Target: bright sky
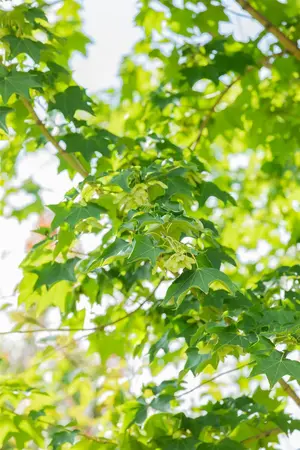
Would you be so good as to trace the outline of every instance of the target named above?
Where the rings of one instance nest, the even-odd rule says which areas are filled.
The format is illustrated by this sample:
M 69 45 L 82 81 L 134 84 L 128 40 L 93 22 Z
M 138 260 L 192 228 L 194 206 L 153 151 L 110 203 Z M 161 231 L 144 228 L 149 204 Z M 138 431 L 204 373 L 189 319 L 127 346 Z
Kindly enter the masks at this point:
M 137 0 L 84 0 L 84 13 L 85 29 L 88 35 L 93 37 L 94 43 L 89 49 L 87 59 L 80 55 L 76 55 L 73 61 L 74 77 L 77 82 L 93 93 L 119 84 L 117 74 L 122 55 L 129 53 L 134 43 L 139 38 L 139 31 L 134 28 L 133 21 Z M 15 286 L 22 276 L 18 266 L 25 254 L 24 249 L 26 240 L 30 232 L 35 226 L 36 218 L 31 218 L 19 224 L 16 219 L 5 219 L 0 217 L 0 272 L 1 276 L 0 297 L 6 296 L 12 293 Z M 38 182 L 46 188 L 44 199 L 46 204 L 55 203 L 61 200 L 64 194 L 70 188 L 70 182 L 65 174 L 57 175 L 55 159 L 47 151 L 37 158 L 31 154 L 20 166 L 18 178 L 24 180 L 31 176 Z M 252 21 L 232 15 L 235 37 L 244 40 L 249 36 L 254 37 L 260 30 L 260 26 L 253 25 Z M 299 446 L 299 433 L 294 434 L 291 439 L 282 441 L 280 448 L 284 450 L 296 450 Z M 1 327 L 7 329 L 8 323 L 4 314 L 0 312 L 0 321 Z M 230 9 L 240 10 L 231 0 L 223 0 Z M 223 31 L 229 31 L 227 25 Z
M 75 72 L 75 80 L 80 84 L 93 91 L 97 91 L 111 87 L 116 86 L 117 82 L 116 76 L 122 55 L 128 54 L 139 35 L 138 31 L 133 25 L 133 19 L 135 14 L 136 4 L 136 0 L 111 0 L 107 1 L 103 0 L 84 0 L 84 12 L 85 28 L 88 35 L 92 37 L 95 43 L 90 49 L 87 59 L 79 55 L 74 58 L 73 65 Z

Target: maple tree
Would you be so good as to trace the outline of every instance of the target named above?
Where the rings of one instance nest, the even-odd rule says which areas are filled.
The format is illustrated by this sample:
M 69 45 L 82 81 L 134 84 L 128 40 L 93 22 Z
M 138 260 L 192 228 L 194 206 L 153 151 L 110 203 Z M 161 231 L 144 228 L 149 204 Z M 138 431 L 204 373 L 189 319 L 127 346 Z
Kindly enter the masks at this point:
M 135 23 L 143 31 L 131 54 L 123 59 L 120 70 L 123 86 L 99 96 L 89 96 L 73 79 L 69 61 L 75 51 L 85 54 L 89 39 L 83 34 L 78 0 L 51 1 L 35 0 L 13 6 L 4 1 L 0 13 L 1 35 L 0 93 L 1 161 L 1 209 L 4 215 L 23 220 L 33 213 L 44 214 L 45 208 L 54 215 L 50 225 L 42 220 L 36 232 L 41 236 L 20 264 L 24 275 L 18 286 L 18 309 L 12 312 L 9 303 L 2 304 L 14 322 L 14 328 L 0 335 L 22 334 L 27 351 L 17 363 L 3 348 L 0 405 L 0 445 L 3 450 L 27 448 L 133 450 L 231 450 L 276 448 L 280 437 L 300 429 L 300 422 L 286 407 L 289 401 L 300 407 L 297 384 L 300 380 L 299 343 L 300 298 L 297 253 L 299 249 L 299 111 L 299 0 L 236 0 L 230 8 L 222 0 L 177 2 L 170 0 L 140 0 Z M 82 177 L 59 204 L 43 205 L 42 186 L 29 179 L 16 188 L 14 182 L 19 161 L 31 152 L 54 152 L 59 162 L 58 172 L 67 171 L 71 179 Z M 236 38 L 232 21 L 236 14 L 260 25 L 260 31 L 248 40 Z M 10 198 L 15 192 L 29 194 L 32 201 L 22 209 L 13 207 Z M 60 312 L 60 324 L 56 329 L 48 325 L 54 309 Z M 87 235 L 94 238 L 94 248 L 87 252 L 81 240 Z

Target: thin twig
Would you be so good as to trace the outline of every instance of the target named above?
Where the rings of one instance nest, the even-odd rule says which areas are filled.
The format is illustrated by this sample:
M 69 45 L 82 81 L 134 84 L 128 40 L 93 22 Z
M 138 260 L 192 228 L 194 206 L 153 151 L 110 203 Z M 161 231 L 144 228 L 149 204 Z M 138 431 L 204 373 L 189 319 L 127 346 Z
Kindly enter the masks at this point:
M 300 407 L 300 399 L 296 392 L 295 392 L 289 384 L 282 379 L 280 379 L 279 382 L 284 391 L 288 394 L 288 396 L 292 398 L 296 404 Z
M 231 88 L 232 86 L 238 82 L 241 78 L 241 76 L 239 76 L 228 85 L 220 94 L 211 108 L 208 113 L 200 123 L 199 132 L 197 137 L 193 144 L 191 145 L 191 149 L 194 150 L 198 145 L 201 139 L 204 130 L 207 126 L 211 118 L 214 113 L 216 108 L 226 94 Z
M 195 150 L 199 143 L 202 137 L 204 129 L 206 128 L 213 115 L 216 111 L 216 108 L 230 89 L 238 82 L 242 79 L 242 75 L 240 75 L 232 81 L 220 94 L 217 98 L 215 102 L 209 110 L 207 115 L 202 118 L 200 123 L 199 130 L 196 140 L 190 146 L 192 150 Z M 267 56 L 262 59 L 261 64 L 263 66 L 269 67 L 271 58 L 278 57 L 285 55 L 285 51 L 283 51 L 278 53 Z M 247 73 L 253 70 L 256 66 L 248 66 L 245 73 Z
M 245 0 L 236 0 L 239 5 L 246 11 L 255 19 L 266 29 L 275 36 L 285 49 L 299 60 L 300 60 L 300 49 L 298 48 L 296 43 L 291 40 L 278 28 L 257 10 L 249 4 L 249 2 Z
M 62 427 L 64 431 L 68 431 L 70 432 L 75 431 L 79 432 L 77 434 L 87 439 L 98 443 L 105 444 L 116 444 L 116 442 L 105 438 L 104 437 L 100 437 L 92 436 L 80 430 L 75 427 L 72 429 L 66 427 Z M 4 411 L 20 418 L 27 418 L 29 417 L 24 414 L 19 414 L 12 410 L 11 409 L 0 406 L 0 409 Z M 55 426 L 55 424 L 50 423 L 38 417 L 38 418 L 34 419 L 44 425 L 47 425 L 48 427 Z
M 42 333 L 46 332 L 50 333 L 55 332 L 84 332 L 103 331 L 106 327 L 114 325 L 124 320 L 134 314 L 144 306 L 151 298 L 156 293 L 160 286 L 160 282 L 159 284 L 155 289 L 155 290 L 151 292 L 137 308 L 123 316 L 111 322 L 101 325 L 93 327 L 85 328 L 42 328 L 27 330 L 15 330 L 0 332 L 0 336 L 2 335 L 21 334 Z
M 129 317 L 141 308 L 148 300 L 147 298 L 134 310 L 130 312 L 118 319 L 114 321 L 108 323 L 104 325 L 86 328 L 42 328 L 27 330 L 16 330 L 0 332 L 0 335 L 21 334 L 42 333 L 46 332 L 50 333 L 55 332 L 80 332 L 103 331 L 106 327 L 114 325 L 119 322 Z
M 75 155 L 67 153 L 58 143 L 54 136 L 52 136 L 44 124 L 40 119 L 31 104 L 26 98 L 22 97 L 22 101 L 24 105 L 33 118 L 35 123 L 40 129 L 42 133 L 47 140 L 49 142 L 53 145 L 61 156 L 66 162 L 69 165 L 77 172 L 85 178 L 88 176 L 88 172 L 86 170 L 80 162 Z
M 275 428 L 265 431 L 262 432 L 258 434 L 245 439 L 239 442 L 243 444 L 248 444 L 252 442 L 256 442 L 263 438 L 268 437 L 273 435 L 277 435 L 283 431 L 279 428 Z
M 222 376 L 226 375 L 227 374 L 232 373 L 255 363 L 255 361 L 254 361 L 247 363 L 237 367 L 220 373 L 209 379 L 203 381 L 202 383 L 188 391 L 186 391 L 176 397 L 176 398 L 180 398 L 186 395 L 191 393 L 205 385 L 210 383 Z

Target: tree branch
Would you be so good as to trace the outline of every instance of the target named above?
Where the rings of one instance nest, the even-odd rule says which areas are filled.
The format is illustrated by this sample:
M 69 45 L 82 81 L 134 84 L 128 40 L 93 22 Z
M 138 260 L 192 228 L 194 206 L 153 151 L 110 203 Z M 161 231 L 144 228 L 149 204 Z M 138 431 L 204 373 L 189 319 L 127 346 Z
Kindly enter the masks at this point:
M 222 372 L 207 380 L 205 380 L 200 384 L 192 389 L 188 391 L 186 391 L 176 397 L 177 398 L 179 398 L 191 393 L 205 385 L 212 382 L 220 377 L 230 373 L 232 373 L 255 363 L 255 361 L 253 361 L 248 363 L 247 363 L 232 369 Z
M 279 382 L 284 391 L 286 392 L 289 397 L 293 399 L 296 404 L 300 407 L 300 399 L 296 392 L 295 392 L 289 384 L 282 379 L 280 379 Z
M 114 325 L 124 320 L 134 314 L 141 309 L 144 304 L 150 300 L 152 296 L 156 293 L 160 286 L 160 282 L 159 285 L 155 288 L 153 292 L 151 292 L 137 308 L 121 317 L 111 322 L 98 326 L 86 328 L 40 328 L 28 330 L 16 330 L 0 332 L 0 336 L 3 335 L 22 334 L 41 333 L 46 332 L 50 333 L 55 332 L 84 332 L 103 331 L 106 327 Z
M 255 19 L 265 28 L 276 37 L 281 44 L 285 49 L 299 60 L 300 60 L 300 49 L 298 48 L 296 43 L 291 40 L 273 24 L 257 10 L 249 4 L 249 2 L 245 0 L 236 0 L 237 3 Z
M 209 110 L 206 116 L 201 120 L 199 128 L 199 132 L 196 139 L 190 146 L 192 150 L 195 150 L 199 143 L 202 137 L 204 129 L 206 128 L 213 115 L 216 111 L 216 108 L 230 89 L 238 82 L 242 79 L 242 75 L 240 75 L 229 84 L 220 94 L 213 105 Z M 284 51 L 277 54 L 264 57 L 262 61 L 261 60 L 261 65 L 269 66 L 271 58 L 281 56 L 285 54 Z M 250 66 L 246 68 L 246 73 L 247 73 L 253 70 L 256 66 Z
M 67 427 L 62 427 L 63 430 L 68 432 L 77 431 L 79 436 L 83 437 L 88 440 L 103 444 L 117 444 L 115 441 L 107 439 L 103 437 L 100 437 L 92 436 L 86 433 L 85 432 L 74 427 L 74 429 L 71 429 Z M 11 414 L 14 416 L 25 419 L 29 419 L 27 418 L 29 417 L 24 414 L 19 414 L 12 410 L 11 409 L 0 406 L 0 410 L 2 410 L 7 413 Z M 39 417 L 34 420 L 36 420 L 41 423 L 41 424 L 46 425 L 49 427 L 53 426 L 53 424 L 46 421 Z
M 216 108 L 226 94 L 231 88 L 232 86 L 238 82 L 241 78 L 241 76 L 239 76 L 228 85 L 220 94 L 211 108 L 208 113 L 200 123 L 199 132 L 197 137 L 193 144 L 191 145 L 191 149 L 194 150 L 198 145 L 201 139 L 204 130 L 208 124 L 211 118 L 214 113 Z
M 53 145 L 61 156 L 66 162 L 67 164 L 84 177 L 84 178 L 88 176 L 88 173 L 77 158 L 72 154 L 66 153 L 56 140 L 50 133 L 45 126 L 38 116 L 30 102 L 25 98 L 23 96 L 22 101 L 24 105 L 34 120 L 35 124 L 39 127 L 42 133 L 47 140 L 49 142 Z
M 82 332 L 103 331 L 107 326 L 112 326 L 121 321 L 129 317 L 140 309 L 148 300 L 147 298 L 134 310 L 118 319 L 114 321 L 108 323 L 104 325 L 86 328 L 39 328 L 28 330 L 16 330 L 0 332 L 0 335 L 27 334 L 36 333 L 42 333 L 46 332 L 50 333 L 57 332 Z
M 242 444 L 248 444 L 252 442 L 256 442 L 263 438 L 268 437 L 273 435 L 277 435 L 283 431 L 279 428 L 274 428 L 267 431 L 262 432 L 258 434 L 245 439 L 239 442 Z

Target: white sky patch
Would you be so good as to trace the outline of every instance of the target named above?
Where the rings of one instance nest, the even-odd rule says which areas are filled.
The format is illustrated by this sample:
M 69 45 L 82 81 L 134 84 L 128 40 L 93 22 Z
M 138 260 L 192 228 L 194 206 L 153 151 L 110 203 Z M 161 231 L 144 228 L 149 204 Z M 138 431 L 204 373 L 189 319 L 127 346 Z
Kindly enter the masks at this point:
M 117 77 L 118 68 L 123 55 L 129 54 L 134 44 L 138 39 L 140 35 L 140 31 L 134 27 L 133 19 L 136 11 L 136 0 L 113 0 L 105 1 L 85 0 L 83 17 L 84 21 L 84 29 L 87 35 L 92 37 L 94 43 L 89 46 L 87 58 L 79 54 L 74 57 L 72 65 L 75 80 L 86 88 L 93 92 L 112 87 L 116 87 L 120 84 Z

